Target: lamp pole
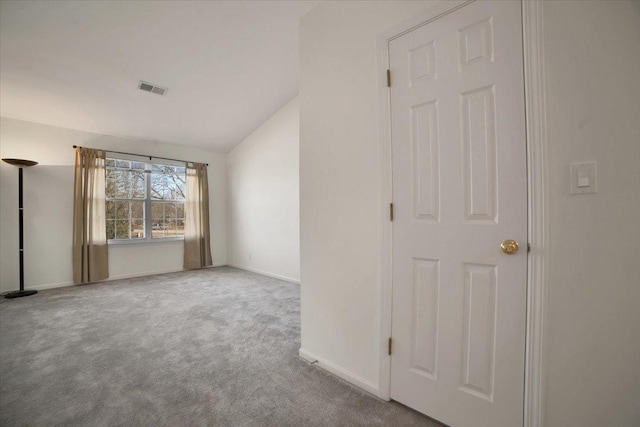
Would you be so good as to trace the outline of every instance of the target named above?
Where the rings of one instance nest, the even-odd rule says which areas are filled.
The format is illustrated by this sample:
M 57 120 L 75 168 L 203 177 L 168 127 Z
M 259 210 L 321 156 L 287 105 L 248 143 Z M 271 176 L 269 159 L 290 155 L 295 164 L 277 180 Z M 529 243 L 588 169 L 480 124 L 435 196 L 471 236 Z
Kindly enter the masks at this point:
M 37 162 L 29 160 L 19 159 L 3 158 L 2 160 L 19 168 L 18 200 L 19 208 L 19 271 L 20 275 L 19 280 L 19 290 L 10 292 L 5 294 L 5 298 L 17 298 L 32 295 L 38 292 L 35 290 L 24 290 L 24 239 L 23 196 L 23 167 L 28 167 L 37 165 Z

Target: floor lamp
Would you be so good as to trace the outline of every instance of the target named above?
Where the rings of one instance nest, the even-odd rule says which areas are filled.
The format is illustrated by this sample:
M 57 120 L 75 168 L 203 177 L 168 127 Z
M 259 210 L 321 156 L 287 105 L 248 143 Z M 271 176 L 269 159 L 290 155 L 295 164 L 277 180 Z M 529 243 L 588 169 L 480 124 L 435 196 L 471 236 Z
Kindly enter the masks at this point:
M 6 158 L 1 159 L 5 162 L 19 167 L 19 186 L 18 190 L 19 194 L 19 258 L 20 280 L 20 287 L 18 291 L 14 291 L 4 294 L 5 298 L 17 298 L 32 295 L 38 292 L 35 290 L 24 290 L 24 238 L 23 229 L 23 167 L 28 167 L 37 165 L 39 163 L 29 160 Z

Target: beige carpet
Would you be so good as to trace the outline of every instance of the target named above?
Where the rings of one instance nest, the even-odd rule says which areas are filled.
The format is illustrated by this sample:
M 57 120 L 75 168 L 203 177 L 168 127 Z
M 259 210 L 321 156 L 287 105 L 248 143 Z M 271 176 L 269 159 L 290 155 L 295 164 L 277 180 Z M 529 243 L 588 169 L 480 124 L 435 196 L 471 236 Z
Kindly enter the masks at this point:
M 237 269 L 224 267 L 41 291 L 30 297 L 1 301 L 0 308 L 0 426 L 353 426 L 364 425 L 413 426 L 438 426 L 435 422 L 399 404 L 384 402 L 300 359 L 297 355 L 300 345 L 299 286 Z

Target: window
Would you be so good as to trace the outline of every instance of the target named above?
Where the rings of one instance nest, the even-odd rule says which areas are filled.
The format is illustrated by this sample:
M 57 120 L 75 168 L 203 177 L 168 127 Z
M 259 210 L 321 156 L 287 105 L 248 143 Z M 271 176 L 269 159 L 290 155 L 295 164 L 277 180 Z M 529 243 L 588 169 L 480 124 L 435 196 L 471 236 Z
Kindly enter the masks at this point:
M 186 179 L 186 168 L 179 166 L 110 158 L 106 160 L 106 223 L 107 237 L 110 242 L 121 241 L 146 241 L 171 238 L 183 238 L 184 234 Z

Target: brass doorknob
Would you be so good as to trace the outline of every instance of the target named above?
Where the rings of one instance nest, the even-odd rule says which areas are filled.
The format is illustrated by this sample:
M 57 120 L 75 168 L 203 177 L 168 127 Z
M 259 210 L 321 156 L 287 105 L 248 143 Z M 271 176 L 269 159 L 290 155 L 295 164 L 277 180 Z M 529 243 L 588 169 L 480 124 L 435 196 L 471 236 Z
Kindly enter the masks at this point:
M 505 241 L 501 243 L 500 247 L 503 252 L 508 255 L 512 255 L 516 253 L 519 249 L 519 245 L 517 241 L 513 240 L 505 240 Z

